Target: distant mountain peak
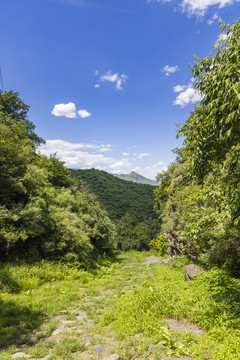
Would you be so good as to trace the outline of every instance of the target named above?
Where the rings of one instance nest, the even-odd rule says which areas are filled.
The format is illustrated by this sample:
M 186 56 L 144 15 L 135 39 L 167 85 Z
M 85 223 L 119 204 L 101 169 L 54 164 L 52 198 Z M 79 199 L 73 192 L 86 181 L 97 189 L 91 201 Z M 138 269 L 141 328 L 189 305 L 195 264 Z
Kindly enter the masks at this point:
M 147 178 L 141 175 L 134 171 L 132 171 L 128 174 L 119 174 L 121 175 L 114 174 L 119 178 L 127 181 L 131 181 L 137 183 L 153 185 L 157 185 L 157 182 L 153 180 Z

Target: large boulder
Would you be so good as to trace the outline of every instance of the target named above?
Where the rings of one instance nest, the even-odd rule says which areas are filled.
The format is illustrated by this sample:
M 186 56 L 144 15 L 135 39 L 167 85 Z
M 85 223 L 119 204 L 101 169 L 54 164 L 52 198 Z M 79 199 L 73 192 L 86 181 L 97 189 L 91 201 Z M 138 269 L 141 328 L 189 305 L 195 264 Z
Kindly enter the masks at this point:
M 142 264 L 150 264 L 160 262 L 162 259 L 162 257 L 158 257 L 153 255 L 152 256 L 145 258 L 142 262 Z
M 200 274 L 200 273 L 205 270 L 201 268 L 197 265 L 196 264 L 192 264 L 184 266 L 184 272 L 186 281 L 191 281 L 196 274 Z

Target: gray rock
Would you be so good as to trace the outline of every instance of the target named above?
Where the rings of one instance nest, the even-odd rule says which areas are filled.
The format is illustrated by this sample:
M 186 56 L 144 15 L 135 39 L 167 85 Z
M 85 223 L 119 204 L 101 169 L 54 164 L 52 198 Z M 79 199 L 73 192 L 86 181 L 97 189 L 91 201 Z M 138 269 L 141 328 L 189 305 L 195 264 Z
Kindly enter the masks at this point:
M 87 315 L 86 314 L 83 314 L 76 316 L 76 319 L 79 321 L 81 321 L 87 318 Z
M 134 335 L 129 336 L 131 337 L 129 338 L 136 338 L 144 336 L 144 334 L 142 333 L 138 333 Z
M 145 258 L 142 262 L 142 264 L 150 264 L 159 262 L 163 259 L 160 257 L 159 257 L 152 255 L 152 256 Z
M 184 266 L 184 270 L 185 276 L 186 281 L 191 281 L 196 274 L 199 274 L 204 271 L 204 270 L 197 265 L 195 264 L 192 264 Z
M 53 331 L 52 336 L 55 336 L 59 334 L 64 332 L 64 330 L 62 329 L 55 329 L 57 330 Z
M 84 360 L 88 360 L 92 358 L 92 356 L 86 351 L 85 351 L 81 353 L 81 359 Z
M 107 339 L 106 338 L 105 343 L 107 343 L 111 345 L 118 346 L 120 343 L 120 341 L 115 341 L 111 339 Z
M 166 319 L 165 321 L 169 326 L 170 331 L 177 332 L 185 333 L 190 332 L 194 335 L 202 335 L 206 333 L 203 329 L 200 328 L 193 324 L 177 321 L 173 319 Z
M 169 349 L 167 347 L 162 344 L 157 344 L 155 345 L 151 345 L 148 349 L 148 351 L 155 351 L 153 350 L 161 348 L 164 349 Z
M 30 358 L 30 356 L 22 352 L 18 352 L 14 354 L 10 357 L 13 359 L 24 358 L 28 359 L 26 358 Z
M 67 324 L 71 324 L 75 323 L 75 321 L 69 320 L 62 320 L 62 322 L 61 320 L 62 324 L 67 325 Z
M 174 257 L 170 257 L 166 259 L 161 260 L 160 263 L 166 265 L 173 261 L 176 257 L 177 256 L 172 256 Z
M 91 348 L 92 351 L 100 354 L 103 354 L 107 352 L 106 348 L 105 348 L 101 345 L 99 344 L 97 344 L 92 347 Z
M 80 310 L 78 313 L 78 315 L 81 315 L 86 314 L 85 310 Z
M 188 357 L 184 356 L 180 358 L 178 357 L 174 357 L 162 356 L 161 359 L 168 360 L 194 360 L 194 358 L 190 357 Z
M 90 306 L 94 304 L 93 302 L 87 302 L 83 303 L 83 306 Z
M 114 354 L 108 357 L 106 357 L 102 360 L 119 360 L 120 359 L 120 355 L 116 354 Z
M 54 316 L 53 319 L 60 320 L 62 320 L 66 318 L 68 316 L 64 315 L 57 315 L 59 316 Z

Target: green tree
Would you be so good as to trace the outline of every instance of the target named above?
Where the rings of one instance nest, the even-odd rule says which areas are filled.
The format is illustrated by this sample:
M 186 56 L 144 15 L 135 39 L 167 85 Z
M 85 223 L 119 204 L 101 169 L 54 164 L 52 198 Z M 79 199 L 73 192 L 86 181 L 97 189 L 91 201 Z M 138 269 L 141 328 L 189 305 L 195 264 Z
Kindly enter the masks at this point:
M 240 30 L 240 20 L 229 26 L 222 23 L 221 28 L 225 37 L 219 41 L 215 49 L 215 54 L 200 60 L 196 58 L 194 65 L 191 69 L 194 75 L 196 90 L 203 96 L 200 105 L 195 105 L 195 111 L 191 113 L 185 124 L 179 127 L 178 136 L 184 135 L 184 145 L 179 151 L 180 156 L 177 160 L 162 177 L 162 181 L 156 192 L 157 203 L 156 208 L 164 217 L 163 231 L 169 242 L 169 254 L 185 254 L 192 258 L 203 262 L 205 266 L 218 265 L 230 270 L 232 274 L 240 276 L 240 240 L 239 236 L 240 224 L 240 105 L 240 83 L 239 79 L 240 67 L 240 48 L 239 44 Z
M 130 249 L 143 250 L 148 248 L 149 237 L 148 236 L 148 229 L 146 225 L 142 222 L 139 223 L 136 218 L 132 215 L 128 213 L 122 217 L 117 223 L 116 227 L 117 237 L 117 242 L 118 248 L 125 251 Z
M 93 258 L 106 253 L 110 254 L 114 248 L 115 227 L 94 196 L 87 193 L 81 183 L 77 180 L 73 181 L 69 176 L 69 172 L 64 166 L 54 155 L 49 158 L 36 154 L 36 147 L 41 141 L 33 131 L 34 125 L 26 119 L 29 107 L 22 102 L 14 92 L 0 94 L 0 259 L 5 260 L 10 258 L 15 259 L 19 257 L 30 256 L 53 258 L 74 258 L 79 260 L 82 264 L 86 264 Z

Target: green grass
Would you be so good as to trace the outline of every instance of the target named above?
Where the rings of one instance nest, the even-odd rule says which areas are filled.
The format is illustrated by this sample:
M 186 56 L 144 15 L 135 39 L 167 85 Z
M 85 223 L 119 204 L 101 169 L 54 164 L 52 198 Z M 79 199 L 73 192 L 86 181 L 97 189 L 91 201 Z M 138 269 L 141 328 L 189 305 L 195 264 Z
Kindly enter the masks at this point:
M 0 271 L 0 346 L 5 347 L 0 354 L 0 360 L 8 360 L 16 350 L 16 346 L 27 344 L 27 352 L 31 357 L 40 358 L 50 354 L 50 360 L 71 359 L 71 354 L 78 356 L 85 348 L 78 335 L 74 331 L 75 326 L 84 325 L 84 321 L 77 323 L 76 316 L 80 310 L 84 309 L 89 319 L 94 319 L 94 326 L 83 330 L 85 335 L 102 334 L 102 339 L 94 338 L 91 343 L 104 343 L 104 337 L 120 341 L 119 349 L 122 360 L 130 360 L 142 355 L 144 360 L 152 356 L 154 360 L 163 356 L 191 356 L 197 360 L 240 360 L 240 281 L 230 277 L 223 271 L 216 269 L 197 275 L 193 282 L 186 282 L 182 268 L 186 261 L 183 257 L 167 266 L 159 264 L 141 265 L 141 261 L 152 253 L 131 252 L 119 254 L 119 261 L 112 263 L 106 261 L 96 266 L 94 271 L 89 272 L 62 264 L 46 262 L 34 265 L 5 265 Z M 207 333 L 201 336 L 171 332 L 163 319 L 172 318 L 193 323 L 205 329 Z M 49 337 L 59 324 L 52 316 L 66 314 L 66 320 L 74 321 L 69 327 L 69 333 L 61 334 L 58 342 Z M 157 348 L 149 352 L 149 346 L 161 343 L 169 349 Z M 84 302 L 92 302 L 93 305 L 83 306 Z M 143 333 L 140 338 L 134 336 L 139 333 Z
M 184 279 L 183 270 L 178 269 L 178 262 L 171 266 L 159 265 L 151 265 L 145 268 L 148 273 L 143 284 L 139 285 L 133 293 L 123 293 L 118 300 L 115 310 L 105 314 L 103 321 L 114 320 L 114 330 L 122 337 L 142 333 L 152 337 L 171 348 L 174 355 L 191 355 L 199 359 L 207 359 L 207 353 L 211 352 L 210 359 L 240 359 L 240 281 L 229 277 L 226 273 L 218 269 L 214 269 L 197 276 L 194 281 L 187 283 Z M 180 320 L 186 320 L 199 326 L 208 331 L 208 335 L 194 338 L 191 346 L 185 346 L 186 340 L 183 335 L 178 335 L 182 340 L 177 342 L 164 323 L 164 318 L 172 318 Z

